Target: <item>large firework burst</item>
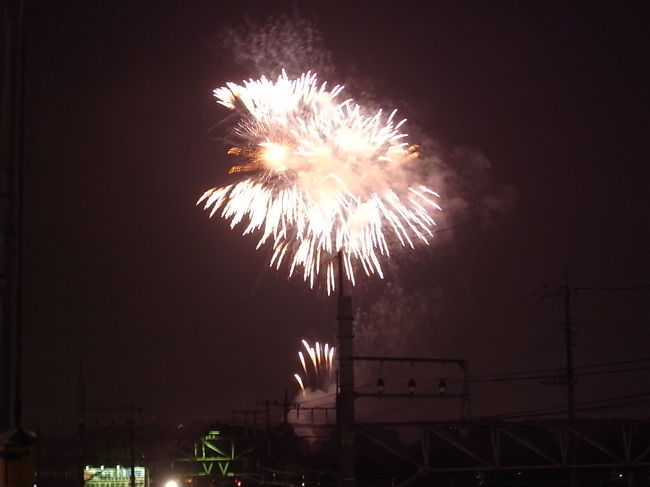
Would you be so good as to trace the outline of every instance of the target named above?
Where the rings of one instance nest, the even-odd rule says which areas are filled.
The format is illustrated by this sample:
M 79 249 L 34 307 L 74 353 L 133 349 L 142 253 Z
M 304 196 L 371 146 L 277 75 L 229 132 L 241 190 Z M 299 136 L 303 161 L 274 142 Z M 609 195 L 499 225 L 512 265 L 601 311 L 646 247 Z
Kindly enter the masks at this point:
M 334 259 L 337 254 L 343 255 L 345 274 L 354 285 L 356 268 L 360 265 L 367 274 L 383 275 L 380 258 L 388 255 L 391 241 L 413 248 L 416 240 L 427 243 L 435 223 L 431 211 L 440 208 L 435 201 L 437 193 L 417 182 L 415 167 L 418 162 L 417 147 L 409 144 L 401 130 L 405 120 L 395 121 L 396 110 L 387 115 L 380 110 L 370 113 L 350 99 L 339 101 L 343 86 L 327 89 L 327 82 L 319 83 L 315 74 L 307 73 L 290 80 L 284 72 L 275 82 L 264 77 L 239 84 L 230 83 L 213 91 L 219 103 L 237 112 L 240 118 L 233 132 L 240 142 L 227 153 L 244 160 L 229 171 L 238 181 L 206 191 L 198 202 L 229 220 L 231 228 L 243 223 L 244 233 L 260 232 L 258 248 L 270 240 L 273 250 L 270 264 L 278 269 L 285 260 L 289 262 L 289 276 L 302 267 L 304 279 L 313 287 L 317 276 L 324 271 L 328 293 L 335 288 Z

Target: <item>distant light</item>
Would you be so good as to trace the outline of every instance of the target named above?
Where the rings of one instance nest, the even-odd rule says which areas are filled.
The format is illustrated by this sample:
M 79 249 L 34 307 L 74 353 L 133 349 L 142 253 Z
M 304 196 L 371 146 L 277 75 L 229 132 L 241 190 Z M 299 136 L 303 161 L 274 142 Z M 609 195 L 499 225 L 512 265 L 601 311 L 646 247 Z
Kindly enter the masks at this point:
M 170 479 L 165 483 L 165 487 L 178 487 L 179 485 L 177 481 L 173 479 Z

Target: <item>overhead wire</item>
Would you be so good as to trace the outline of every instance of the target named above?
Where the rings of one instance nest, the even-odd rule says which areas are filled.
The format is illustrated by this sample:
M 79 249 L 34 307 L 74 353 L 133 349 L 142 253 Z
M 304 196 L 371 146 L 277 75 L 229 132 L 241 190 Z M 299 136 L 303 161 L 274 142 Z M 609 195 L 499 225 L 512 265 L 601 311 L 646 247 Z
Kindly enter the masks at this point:
M 605 409 L 615 407 L 621 407 L 627 404 L 636 404 L 642 402 L 650 402 L 650 391 L 641 392 L 629 395 L 617 396 L 601 399 L 580 402 L 576 404 L 576 412 L 583 412 L 588 410 Z M 512 419 L 516 417 L 521 417 L 540 416 L 566 412 L 566 405 L 555 406 L 507 413 L 483 417 L 482 419 Z M 648 398 L 640 400 L 637 398 L 646 398 Z

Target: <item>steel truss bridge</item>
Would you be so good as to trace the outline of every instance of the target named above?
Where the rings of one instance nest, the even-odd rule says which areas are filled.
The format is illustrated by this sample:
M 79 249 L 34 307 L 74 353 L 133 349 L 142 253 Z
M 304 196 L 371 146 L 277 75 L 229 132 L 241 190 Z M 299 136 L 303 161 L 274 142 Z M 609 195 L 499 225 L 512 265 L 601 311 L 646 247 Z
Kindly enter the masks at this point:
M 408 424 L 400 423 L 373 423 L 357 424 L 357 435 L 360 441 L 373 443 L 411 466 L 411 474 L 394 485 L 404 486 L 419 484 L 423 478 L 444 474 L 463 473 L 475 473 L 478 483 L 489 484 L 490 476 L 508 477 L 512 481 L 507 485 L 516 485 L 517 477 L 543 477 L 543 472 L 567 473 L 571 485 L 607 485 L 607 481 L 625 482 L 629 485 L 650 485 L 650 420 L 577 420 L 566 421 L 489 422 L 477 421 Z M 417 434 L 417 448 L 405 449 L 382 441 L 381 434 L 386 428 L 394 428 L 412 437 Z M 559 475 L 548 475 L 555 478 Z
M 455 485 L 624 486 L 650 485 L 650 420 L 597 420 L 508 422 L 471 420 L 465 421 L 425 423 L 357 423 L 355 427 L 357 442 L 358 485 L 388 485 L 398 487 L 430 485 Z M 199 439 L 192 450 L 176 461 L 193 465 L 194 475 L 225 479 L 241 478 L 248 485 L 336 485 L 336 480 L 331 471 L 317 473 L 313 465 L 296 466 L 276 475 L 273 470 L 265 467 L 264 457 L 270 454 L 265 432 L 247 428 L 242 438 L 209 433 Z M 367 458 L 381 457 L 385 469 L 363 465 Z M 334 434 L 333 425 L 322 427 Z M 372 478 L 365 478 L 367 472 L 372 472 Z

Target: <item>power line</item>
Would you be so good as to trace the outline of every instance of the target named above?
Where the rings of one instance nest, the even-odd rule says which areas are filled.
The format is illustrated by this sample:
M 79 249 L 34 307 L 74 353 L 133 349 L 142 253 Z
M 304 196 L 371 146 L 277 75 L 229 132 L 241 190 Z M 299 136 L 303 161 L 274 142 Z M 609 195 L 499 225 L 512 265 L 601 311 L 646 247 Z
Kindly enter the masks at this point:
M 623 334 L 646 337 L 650 337 L 650 333 L 644 332 L 639 330 L 635 330 L 628 328 L 623 328 L 612 326 L 601 325 L 591 324 L 576 324 L 577 328 L 584 329 L 585 332 L 602 333 L 609 333 L 618 335 Z
M 636 394 L 620 396 L 582 402 L 577 404 L 580 411 L 609 408 L 612 407 L 620 407 L 629 404 L 639 405 L 640 404 L 650 402 L 650 398 L 641 400 L 639 399 L 650 395 L 650 391 L 645 391 Z M 482 419 L 510 419 L 518 417 L 545 415 L 563 412 L 564 406 L 553 406 L 555 407 L 540 408 L 489 416 Z
M 540 369 L 521 372 L 515 372 L 483 376 L 478 376 L 470 380 L 473 381 L 488 381 L 491 379 L 497 381 L 502 378 L 507 378 L 515 376 L 520 376 L 532 374 L 542 374 L 548 372 L 557 372 L 557 367 L 552 369 Z M 573 367 L 576 369 L 583 369 L 605 367 L 609 366 L 626 365 L 648 362 L 650 362 L 650 358 L 646 359 L 630 360 L 622 361 L 606 362 L 600 363 L 577 366 Z
M 557 374 L 553 375 L 543 375 L 519 377 L 489 378 L 491 379 L 471 379 L 470 382 L 503 382 L 527 380 L 534 380 L 553 379 L 558 378 Z M 574 372 L 573 376 L 584 376 L 597 375 L 610 374 L 624 372 L 629 372 L 646 370 L 650 370 L 650 366 L 646 367 L 628 368 L 586 372 Z

